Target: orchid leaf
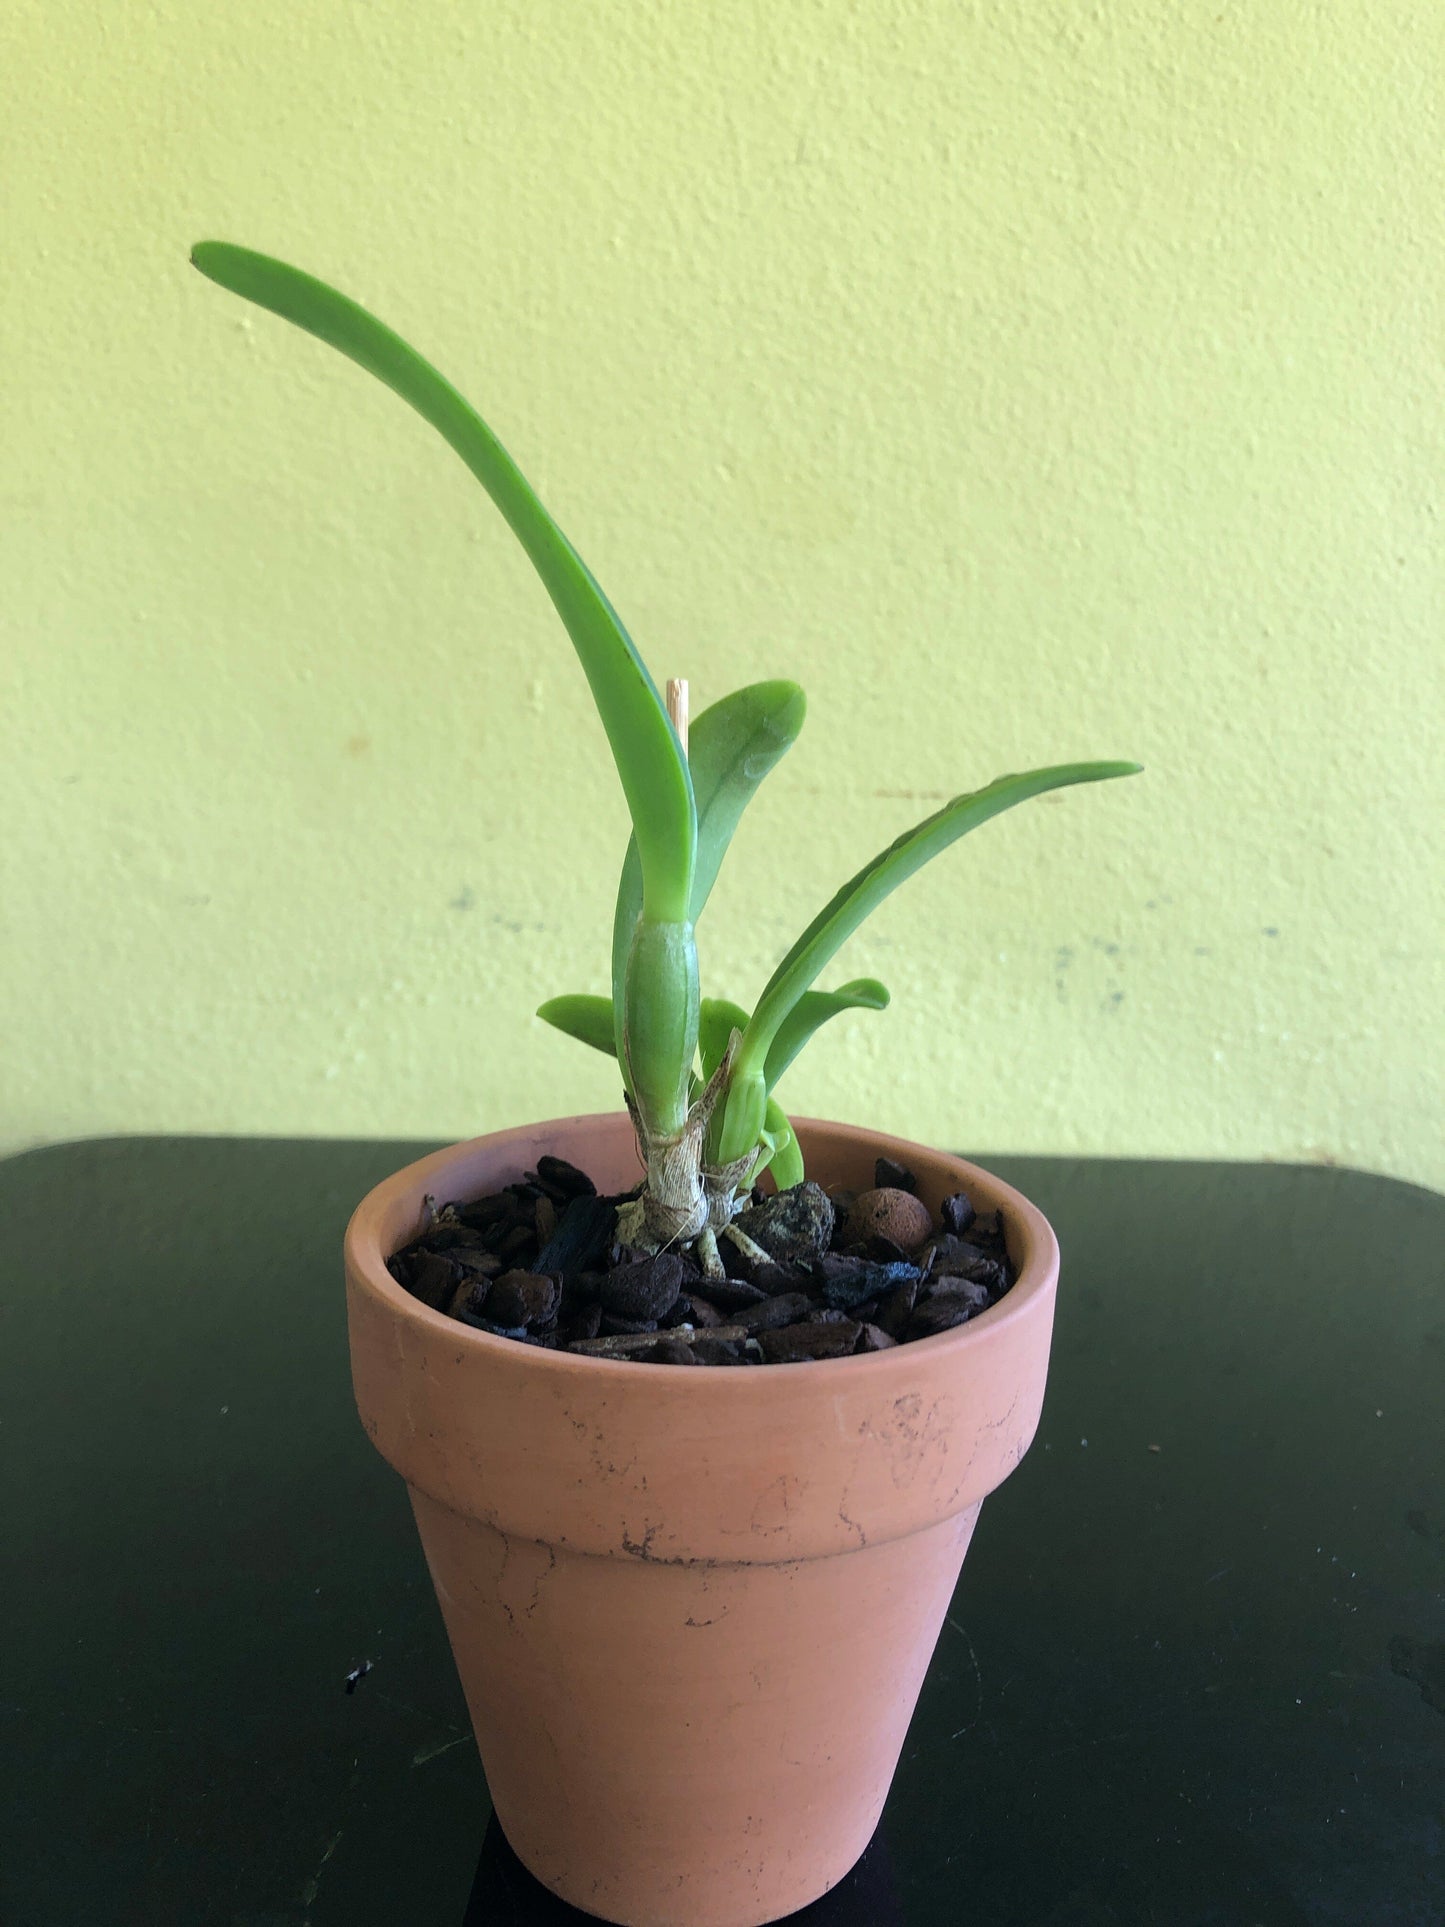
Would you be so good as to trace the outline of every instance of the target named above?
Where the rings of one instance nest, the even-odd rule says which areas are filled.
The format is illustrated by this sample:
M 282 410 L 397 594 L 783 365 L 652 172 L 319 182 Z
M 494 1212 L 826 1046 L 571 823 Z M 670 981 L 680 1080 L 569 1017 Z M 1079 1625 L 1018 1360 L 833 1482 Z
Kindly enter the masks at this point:
M 770 1097 L 767 1104 L 764 1129 L 772 1143 L 772 1151 L 767 1168 L 771 1169 L 776 1187 L 781 1192 L 804 1181 L 805 1171 L 801 1151 L 790 1121 L 775 1100 Z
M 721 1064 L 734 1031 L 743 1032 L 748 1024 L 748 1013 L 738 1005 L 727 1000 L 704 998 L 700 1006 L 698 1040 L 703 1082 L 709 1082 Z
M 805 719 L 806 703 L 802 688 L 789 680 L 775 680 L 747 686 L 719 700 L 697 716 L 690 732 L 689 756 L 698 813 L 697 850 L 689 914 L 695 924 L 710 895 L 724 857 L 742 815 L 757 788 L 796 740 Z
M 886 987 L 876 980 L 863 977 L 829 992 L 806 991 L 780 1028 L 766 1059 L 764 1077 L 770 1093 L 789 1064 L 822 1024 L 845 1011 L 860 1009 L 883 1010 L 891 1001 Z M 703 999 L 700 1012 L 699 1043 L 704 1081 L 712 1076 L 721 1062 L 734 1029 L 744 1034 L 751 1019 L 741 1006 L 723 999 Z
M 191 262 L 214 282 L 291 322 L 346 355 L 397 393 L 440 433 L 485 488 L 524 548 L 566 627 L 586 675 L 615 760 L 634 826 L 648 915 L 659 920 L 688 921 L 696 854 L 696 816 L 686 760 L 651 676 L 617 615 L 595 580 L 494 434 L 453 386 L 399 336 L 357 304 L 323 282 L 276 259 L 226 243 L 207 240 L 193 248 Z
M 1063 787 L 1135 774 L 1141 767 L 1133 762 L 1112 761 L 1061 765 L 1002 777 L 978 791 L 955 798 L 882 851 L 841 888 L 797 940 L 768 981 L 743 1037 L 735 1067 L 735 1082 L 741 1085 L 764 1069 L 782 1027 L 816 977 L 840 947 L 899 885 L 966 833 L 1029 798 Z M 723 1131 L 724 1156 L 741 1155 L 746 1146 L 734 1151 L 732 1130 Z
M 536 1015 L 557 1030 L 611 1057 L 616 1058 L 612 1003 L 606 996 L 587 994 L 568 994 L 551 999 L 538 1008 Z
M 821 1025 L 843 1012 L 861 1009 L 880 1011 L 888 1007 L 890 996 L 885 986 L 873 979 L 863 978 L 846 984 L 831 992 L 806 991 L 780 1024 L 766 1055 L 764 1076 L 769 1092 L 773 1091 L 789 1065 Z
M 793 682 L 778 680 L 749 685 L 719 700 L 694 718 L 690 731 L 689 765 L 697 816 L 696 858 L 687 915 L 695 924 L 713 888 L 721 862 L 742 814 L 757 787 L 790 747 L 802 727 L 806 706 L 802 690 Z M 626 963 L 637 921 L 644 909 L 644 880 L 638 840 L 634 833 L 624 858 L 614 917 L 612 971 L 614 1008 L 622 1010 Z
M 611 999 L 604 996 L 578 993 L 552 999 L 540 1006 L 535 1014 L 557 1030 L 615 1060 L 617 1056 Z M 703 1085 L 694 1075 L 689 1082 L 689 1096 L 695 1099 Z

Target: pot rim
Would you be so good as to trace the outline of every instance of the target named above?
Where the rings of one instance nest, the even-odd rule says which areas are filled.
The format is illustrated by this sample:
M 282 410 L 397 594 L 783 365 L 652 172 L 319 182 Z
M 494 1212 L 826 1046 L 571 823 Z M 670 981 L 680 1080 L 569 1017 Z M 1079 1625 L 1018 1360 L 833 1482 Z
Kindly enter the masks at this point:
M 741 1380 L 751 1386 L 758 1374 L 586 1355 L 525 1344 L 477 1329 L 424 1304 L 401 1286 L 389 1272 L 377 1226 L 399 1192 L 421 1189 L 427 1179 L 465 1156 L 520 1136 L 536 1137 L 555 1125 L 628 1124 L 625 1113 L 607 1112 L 509 1127 L 445 1146 L 397 1170 L 371 1189 L 355 1208 L 344 1236 L 344 1259 L 354 1281 L 394 1316 L 411 1321 L 484 1360 L 490 1357 L 570 1376 L 582 1373 L 595 1383 L 599 1370 L 620 1390 L 686 1374 L 702 1398 L 729 1396 L 722 1388 Z M 767 1366 L 766 1377 L 792 1383 L 803 1373 L 815 1387 L 823 1377 L 847 1370 L 850 1384 L 860 1385 L 863 1373 L 897 1372 L 900 1354 L 926 1349 L 928 1358 L 939 1358 L 946 1349 L 960 1351 L 1028 1317 L 1034 1300 L 1051 1289 L 1058 1278 L 1059 1252 L 1056 1236 L 1042 1212 L 1021 1193 L 979 1165 L 947 1151 L 865 1127 L 796 1116 L 790 1120 L 802 1140 L 816 1131 L 890 1154 L 913 1152 L 944 1159 L 990 1195 L 986 1209 L 998 1209 L 1019 1240 L 1016 1281 L 1000 1301 L 959 1327 L 872 1353 Z

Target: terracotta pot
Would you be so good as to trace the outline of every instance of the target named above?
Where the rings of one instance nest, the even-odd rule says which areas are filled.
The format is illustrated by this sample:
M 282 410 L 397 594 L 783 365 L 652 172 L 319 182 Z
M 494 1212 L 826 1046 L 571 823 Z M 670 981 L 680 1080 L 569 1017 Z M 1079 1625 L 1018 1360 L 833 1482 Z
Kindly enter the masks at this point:
M 846 1875 L 873 1833 L 983 1498 L 1016 1466 L 1036 1430 L 1045 1382 L 1058 1265 L 1056 1240 L 1042 1215 L 1011 1188 L 958 1158 L 847 1126 L 795 1121 L 809 1172 L 825 1184 L 868 1187 L 880 1152 L 909 1164 L 929 1205 L 962 1187 L 981 1208 L 1001 1207 L 1019 1280 L 1000 1304 L 956 1331 L 863 1357 L 752 1369 L 680 1368 L 584 1358 L 500 1340 L 429 1310 L 393 1282 L 384 1259 L 419 1231 L 425 1193 L 462 1201 L 502 1187 L 550 1151 L 588 1170 L 603 1191 L 627 1189 L 639 1175 L 630 1122 L 622 1115 L 560 1120 L 488 1136 L 426 1157 L 377 1187 L 355 1211 L 345 1245 L 355 1398 L 368 1434 L 406 1480 L 499 1820 L 517 1854 L 545 1886 L 582 1909 L 631 1927 L 755 1927 L 806 1905 Z

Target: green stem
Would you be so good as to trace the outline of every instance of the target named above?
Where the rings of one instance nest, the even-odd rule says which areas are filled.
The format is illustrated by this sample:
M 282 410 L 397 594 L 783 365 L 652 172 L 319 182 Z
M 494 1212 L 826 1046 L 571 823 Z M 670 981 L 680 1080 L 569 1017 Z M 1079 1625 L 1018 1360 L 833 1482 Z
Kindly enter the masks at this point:
M 721 1120 L 709 1149 L 710 1162 L 727 1164 L 752 1153 L 761 1143 L 766 1121 L 768 1092 L 765 1078 L 761 1071 L 738 1070 L 735 1064 L 720 1114 Z
M 655 922 L 643 917 L 638 920 L 628 955 L 624 987 L 622 1058 L 626 1079 L 647 1137 L 672 1137 L 684 1128 L 689 1106 L 691 1075 L 697 1040 L 699 1001 L 698 960 L 691 922 Z

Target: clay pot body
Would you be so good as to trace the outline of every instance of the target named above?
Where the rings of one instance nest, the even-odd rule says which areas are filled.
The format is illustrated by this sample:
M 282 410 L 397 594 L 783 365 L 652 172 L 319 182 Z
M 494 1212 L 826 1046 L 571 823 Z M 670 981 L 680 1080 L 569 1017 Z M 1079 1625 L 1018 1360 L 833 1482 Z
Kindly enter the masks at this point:
M 982 1500 L 1014 1468 L 1034 1435 L 1042 1403 L 1057 1275 L 1057 1244 L 1043 1216 L 1009 1187 L 960 1159 L 848 1126 L 795 1121 L 809 1174 L 826 1185 L 870 1186 L 880 1153 L 908 1164 L 928 1205 L 965 1188 L 980 1209 L 1001 1208 L 1018 1281 L 1000 1304 L 955 1331 L 864 1357 L 742 1369 L 642 1365 L 553 1352 L 480 1333 L 421 1305 L 391 1279 L 384 1258 L 419 1232 L 425 1195 L 462 1201 L 502 1187 L 550 1152 L 581 1166 L 605 1192 L 630 1188 L 639 1174 L 631 1125 L 622 1115 L 561 1120 L 492 1135 L 434 1154 L 384 1182 L 359 1205 L 346 1236 L 346 1271 L 354 1388 L 366 1431 L 407 1483 L 498 1817 L 518 1856 L 549 1889 L 582 1909 L 630 1927 L 756 1927 L 806 1905 L 847 1873 L 873 1834 Z

